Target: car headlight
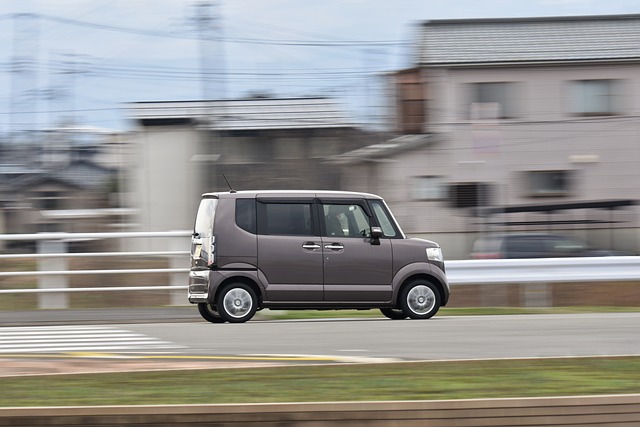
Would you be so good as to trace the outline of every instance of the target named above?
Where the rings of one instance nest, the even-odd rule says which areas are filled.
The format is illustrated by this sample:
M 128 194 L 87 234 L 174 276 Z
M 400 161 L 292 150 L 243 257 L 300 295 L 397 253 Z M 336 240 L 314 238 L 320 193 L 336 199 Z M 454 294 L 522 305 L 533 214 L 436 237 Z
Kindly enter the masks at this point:
M 437 247 L 433 248 L 427 248 L 426 250 L 427 258 L 432 261 L 438 261 L 443 262 L 444 260 L 442 251 L 440 247 Z

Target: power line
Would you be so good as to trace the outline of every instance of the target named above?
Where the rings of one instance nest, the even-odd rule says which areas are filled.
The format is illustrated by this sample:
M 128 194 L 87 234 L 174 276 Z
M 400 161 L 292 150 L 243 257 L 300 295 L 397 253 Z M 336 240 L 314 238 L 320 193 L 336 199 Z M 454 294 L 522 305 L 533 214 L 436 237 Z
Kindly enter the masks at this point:
M 218 41 L 234 43 L 262 45 L 275 45 L 290 46 L 313 47 L 347 47 L 370 46 L 390 46 L 407 45 L 406 41 L 371 40 L 357 41 L 338 40 L 332 41 L 292 40 L 260 39 L 241 37 L 221 37 Z M 83 21 L 43 14 L 34 14 L 42 19 L 70 25 L 78 26 L 108 31 L 111 31 L 156 37 L 161 37 L 179 39 L 198 40 L 199 36 L 196 34 L 192 35 L 148 29 L 125 27 Z

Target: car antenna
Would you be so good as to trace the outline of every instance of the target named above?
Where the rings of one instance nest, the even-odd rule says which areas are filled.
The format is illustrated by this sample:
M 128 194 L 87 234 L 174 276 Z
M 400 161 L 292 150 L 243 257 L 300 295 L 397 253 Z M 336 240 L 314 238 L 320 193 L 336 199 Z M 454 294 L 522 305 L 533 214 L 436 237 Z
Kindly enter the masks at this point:
M 230 191 L 228 192 L 232 193 L 236 193 L 237 191 L 234 189 L 233 188 L 224 174 L 222 174 L 223 177 L 228 186 Z

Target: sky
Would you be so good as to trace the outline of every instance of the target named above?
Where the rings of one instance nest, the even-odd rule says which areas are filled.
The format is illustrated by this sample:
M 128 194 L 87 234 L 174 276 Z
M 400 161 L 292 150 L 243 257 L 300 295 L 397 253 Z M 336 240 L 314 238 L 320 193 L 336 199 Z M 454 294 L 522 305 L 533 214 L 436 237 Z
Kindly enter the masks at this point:
M 412 66 L 417 27 L 426 20 L 448 19 L 626 14 L 640 13 L 640 0 L 449 0 L 324 0 L 320 2 L 297 0 L 212 0 L 208 2 L 187 0 L 0 0 L 0 133 L 57 127 L 64 122 L 77 125 L 120 130 L 134 130 L 133 123 L 127 120 L 123 106 L 127 102 L 194 100 L 209 98 L 240 98 L 257 95 L 284 97 L 331 96 L 337 99 L 356 123 L 371 123 L 379 119 L 383 98 L 383 74 Z M 202 69 L 207 69 L 209 77 L 203 78 Z

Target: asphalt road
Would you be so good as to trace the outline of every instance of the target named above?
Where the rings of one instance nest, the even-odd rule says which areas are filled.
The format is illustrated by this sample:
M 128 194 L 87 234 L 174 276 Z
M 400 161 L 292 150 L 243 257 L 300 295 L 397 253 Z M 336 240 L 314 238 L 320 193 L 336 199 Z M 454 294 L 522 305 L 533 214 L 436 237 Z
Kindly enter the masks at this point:
M 544 357 L 610 355 L 640 355 L 640 313 L 616 313 L 610 314 L 533 315 L 448 317 L 438 317 L 425 321 L 373 319 L 250 322 L 243 324 L 214 324 L 200 323 L 128 325 L 128 329 L 181 345 L 191 354 L 222 355 L 307 355 L 343 358 L 358 358 L 417 360 Z
M 83 334 L 93 334 L 86 340 L 99 351 L 125 352 L 112 345 L 113 350 L 100 350 L 100 340 L 129 333 L 142 344 L 141 351 L 150 352 L 154 345 L 160 349 L 154 352 L 196 356 L 224 356 L 228 357 L 267 356 L 325 357 L 337 361 L 420 360 L 547 357 L 608 355 L 640 355 L 640 313 L 631 313 L 438 317 L 426 321 L 375 319 L 350 319 L 270 321 L 255 320 L 242 324 L 211 324 L 200 320 L 194 310 L 170 310 L 158 309 L 152 318 L 142 318 L 126 311 L 103 311 L 100 320 L 94 312 L 90 322 L 84 322 L 82 313 L 48 312 L 48 322 L 37 322 L 32 313 L 29 327 L 19 317 L 28 313 L 1 314 L 0 323 L 0 334 L 6 330 L 18 349 L 22 342 L 36 349 L 45 349 L 53 327 L 57 338 L 64 341 L 66 333 L 73 338 L 78 332 L 75 328 L 85 328 Z M 35 345 L 29 341 L 20 341 L 20 333 L 25 330 L 30 341 L 33 334 L 42 332 L 42 327 L 32 325 L 44 325 L 44 335 Z M 91 326 L 91 322 L 104 326 Z

